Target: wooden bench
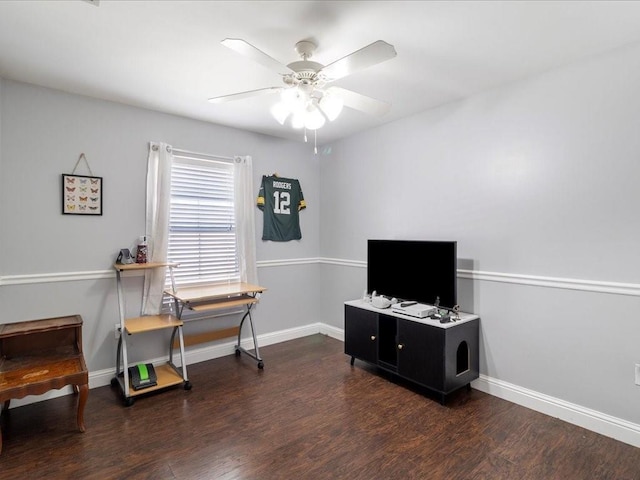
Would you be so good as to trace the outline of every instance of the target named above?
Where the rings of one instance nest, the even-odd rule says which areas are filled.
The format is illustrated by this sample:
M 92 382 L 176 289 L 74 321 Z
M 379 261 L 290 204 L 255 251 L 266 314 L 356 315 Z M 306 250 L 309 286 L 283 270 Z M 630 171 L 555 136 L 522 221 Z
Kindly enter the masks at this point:
M 84 433 L 84 409 L 88 395 L 88 372 L 83 355 L 82 346 L 82 319 L 79 314 L 71 316 L 28 321 L 0 325 L 0 415 L 8 410 L 11 399 L 19 399 L 29 395 L 39 395 L 53 389 L 59 389 L 72 384 L 75 393 L 79 393 L 77 409 L 77 424 L 80 431 Z M 2 450 L 2 434 L 0 430 L 0 453 Z

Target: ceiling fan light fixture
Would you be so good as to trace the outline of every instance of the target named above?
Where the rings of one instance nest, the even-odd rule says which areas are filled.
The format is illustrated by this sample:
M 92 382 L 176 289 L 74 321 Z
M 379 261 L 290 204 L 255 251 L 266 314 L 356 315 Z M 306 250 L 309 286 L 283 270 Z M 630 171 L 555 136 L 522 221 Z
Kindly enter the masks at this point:
M 278 102 L 272 106 L 270 110 L 273 117 L 283 126 L 289 116 L 291 111 L 287 105 L 283 102 Z
M 316 130 L 322 127 L 325 123 L 325 119 L 319 109 L 314 105 L 310 105 L 305 113 L 304 122 L 304 126 L 309 130 Z
M 297 129 L 302 129 L 305 125 L 305 117 L 304 112 L 300 111 L 296 111 L 298 112 L 294 112 L 291 116 L 291 124 L 292 128 Z
M 281 100 L 272 106 L 270 110 L 273 117 L 283 126 L 288 118 L 291 117 L 291 124 L 292 128 L 297 129 L 305 128 L 309 130 L 316 130 L 322 127 L 326 122 L 325 115 L 319 106 L 319 102 L 317 98 L 312 96 L 313 90 L 297 87 L 283 90 L 281 94 Z M 329 108 L 333 105 L 328 102 Z M 342 104 L 339 104 L 340 109 Z
M 325 92 L 322 98 L 319 103 L 319 107 L 329 120 L 332 121 L 336 119 L 340 114 L 343 108 L 344 104 L 342 98 L 337 95 Z
M 295 110 L 296 108 L 300 108 L 300 105 L 304 105 L 306 99 L 304 98 L 302 94 L 297 87 L 284 89 L 281 93 L 281 102 L 287 106 L 291 110 Z

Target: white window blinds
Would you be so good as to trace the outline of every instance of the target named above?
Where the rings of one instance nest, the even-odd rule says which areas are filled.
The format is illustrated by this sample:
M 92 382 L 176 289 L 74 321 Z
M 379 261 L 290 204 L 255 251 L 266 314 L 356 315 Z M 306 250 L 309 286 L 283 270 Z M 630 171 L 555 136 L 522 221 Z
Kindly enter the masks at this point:
M 168 249 L 168 261 L 181 264 L 174 271 L 175 285 L 180 286 L 240 281 L 240 277 L 236 249 L 236 225 L 234 215 L 234 179 L 233 164 L 178 156 L 174 156 L 172 167 Z

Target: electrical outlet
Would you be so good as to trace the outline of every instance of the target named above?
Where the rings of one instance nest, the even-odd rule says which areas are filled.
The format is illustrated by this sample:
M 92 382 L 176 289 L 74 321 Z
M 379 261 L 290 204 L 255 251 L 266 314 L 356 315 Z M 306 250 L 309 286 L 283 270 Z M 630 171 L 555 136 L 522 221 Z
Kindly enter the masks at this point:
M 640 364 L 635 364 L 635 384 L 640 386 Z
M 114 330 L 115 339 L 119 339 L 120 337 L 120 324 L 114 324 L 115 332 Z

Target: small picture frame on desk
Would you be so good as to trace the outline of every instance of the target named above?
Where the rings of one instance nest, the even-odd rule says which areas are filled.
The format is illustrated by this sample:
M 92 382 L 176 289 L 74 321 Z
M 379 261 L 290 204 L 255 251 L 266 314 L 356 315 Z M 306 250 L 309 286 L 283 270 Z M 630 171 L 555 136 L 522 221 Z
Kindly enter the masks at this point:
M 103 209 L 102 195 L 103 189 L 103 177 L 98 177 L 66 174 L 62 174 L 62 214 L 77 215 L 102 215 Z

